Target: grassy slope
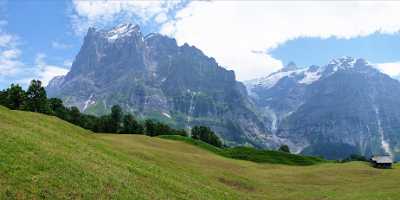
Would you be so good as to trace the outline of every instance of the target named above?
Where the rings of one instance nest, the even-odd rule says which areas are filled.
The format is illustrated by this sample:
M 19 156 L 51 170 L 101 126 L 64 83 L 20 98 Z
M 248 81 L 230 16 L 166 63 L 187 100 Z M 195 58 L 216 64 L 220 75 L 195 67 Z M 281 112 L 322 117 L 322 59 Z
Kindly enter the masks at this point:
M 257 149 L 248 147 L 236 147 L 224 149 L 218 148 L 204 142 L 181 136 L 175 135 L 163 135 L 159 138 L 181 141 L 198 146 L 199 147 L 208 150 L 217 154 L 228 158 L 232 158 L 242 160 L 246 160 L 261 163 L 288 164 L 286 165 L 311 165 L 326 162 L 325 160 L 316 157 L 306 156 L 302 156 L 278 151 L 262 150 Z
M 262 164 L 225 158 L 192 145 L 182 142 L 136 135 L 120 135 L 102 134 L 96 135 L 55 118 L 38 114 L 18 111 L 10 111 L 0 106 L 0 199 L 145 199 L 308 199 L 400 199 L 400 170 L 398 166 L 391 170 L 379 170 L 370 167 L 366 164 L 357 162 L 342 164 L 329 163 L 303 167 L 272 164 Z

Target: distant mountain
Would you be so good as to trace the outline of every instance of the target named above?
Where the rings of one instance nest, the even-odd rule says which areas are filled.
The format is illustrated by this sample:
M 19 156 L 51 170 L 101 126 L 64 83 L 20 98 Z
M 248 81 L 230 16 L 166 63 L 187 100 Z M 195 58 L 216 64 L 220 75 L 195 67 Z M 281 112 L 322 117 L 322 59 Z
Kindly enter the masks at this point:
M 110 30 L 98 30 L 94 28 L 89 29 L 82 46 L 72 65 L 70 72 L 65 76 L 57 77 L 52 80 L 46 88 L 49 96 L 62 98 L 68 106 L 77 106 L 81 111 L 97 115 L 108 113 L 112 105 L 119 104 L 127 111 L 144 118 L 155 118 L 171 124 L 177 127 L 188 128 L 194 125 L 206 125 L 211 127 L 224 138 L 227 144 L 250 144 L 256 146 L 264 147 L 268 145 L 266 134 L 266 129 L 253 104 L 249 99 L 245 86 L 235 79 L 235 74 L 218 65 L 214 58 L 207 57 L 202 51 L 193 46 L 186 44 L 178 47 L 176 40 L 159 34 L 151 34 L 143 36 L 139 27 L 131 24 L 123 24 Z
M 368 156 L 374 154 L 389 154 L 399 158 L 400 152 L 400 82 L 391 78 L 375 69 L 366 61 L 362 59 L 353 59 L 351 56 L 332 60 L 327 66 L 313 66 L 306 68 L 297 68 L 283 69 L 266 77 L 246 82 L 249 93 L 267 118 L 266 124 L 272 133 L 271 139 L 277 143 L 287 143 L 295 152 L 315 155 L 322 155 L 329 158 L 342 158 L 352 154 L 360 154 Z

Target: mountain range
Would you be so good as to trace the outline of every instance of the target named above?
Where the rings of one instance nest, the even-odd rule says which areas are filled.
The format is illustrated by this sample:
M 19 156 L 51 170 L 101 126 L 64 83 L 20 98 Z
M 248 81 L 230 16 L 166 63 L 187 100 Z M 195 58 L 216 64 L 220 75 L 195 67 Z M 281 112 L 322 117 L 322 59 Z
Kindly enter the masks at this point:
M 119 104 L 126 112 L 130 112 L 141 118 L 155 118 L 177 127 L 190 129 L 193 125 L 206 125 L 215 130 L 227 145 L 250 145 L 262 148 L 276 148 L 283 144 L 287 144 L 293 152 L 314 155 L 320 155 L 332 159 L 343 158 L 351 154 L 371 155 L 376 154 L 387 154 L 397 157 L 400 153 L 399 135 L 400 111 L 397 104 L 400 97 L 400 83 L 377 70 L 365 60 L 346 57 L 332 60 L 328 65 L 299 68 L 292 62 L 282 69 L 265 77 L 242 83 L 236 80 L 235 73 L 220 66 L 214 58 L 206 56 L 200 49 L 186 44 L 179 46 L 175 39 L 155 33 L 144 36 L 139 27 L 131 24 L 123 24 L 109 30 L 90 28 L 68 74 L 64 76 L 55 77 L 46 88 L 49 96 L 61 98 L 68 106 L 77 106 L 82 112 L 98 115 L 108 113 L 112 105 Z
M 399 155 L 399 137 L 400 111 L 398 104 L 400 97 L 400 82 L 380 72 L 365 60 L 348 57 L 335 59 L 325 66 L 311 66 L 307 68 L 297 68 L 293 63 L 289 66 L 264 78 L 254 80 L 246 82 L 250 95 L 258 107 L 263 110 L 268 119 L 272 140 L 277 142 L 286 143 L 297 153 L 320 155 L 333 159 L 342 158 L 351 154 L 360 154 L 368 156 L 375 154 L 388 154 L 394 156 Z

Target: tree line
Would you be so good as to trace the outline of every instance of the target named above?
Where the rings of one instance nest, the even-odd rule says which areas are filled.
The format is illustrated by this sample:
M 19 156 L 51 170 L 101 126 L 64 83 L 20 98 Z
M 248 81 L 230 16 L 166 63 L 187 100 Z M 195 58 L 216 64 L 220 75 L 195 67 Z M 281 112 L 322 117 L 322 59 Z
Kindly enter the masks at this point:
M 77 107 L 65 107 L 61 99 L 55 98 L 48 98 L 44 88 L 40 80 L 32 80 L 27 90 L 23 90 L 22 87 L 17 84 L 13 84 L 8 88 L 0 91 L 0 104 L 14 110 L 22 110 L 41 113 L 56 116 L 61 119 L 94 132 L 130 134 L 144 134 L 149 136 L 168 135 L 180 135 L 185 137 L 189 137 L 189 134 L 183 129 L 177 129 L 173 128 L 168 125 L 151 119 L 147 119 L 143 122 L 139 121 L 130 113 L 124 113 L 119 105 L 112 106 L 110 114 L 101 116 L 99 117 L 82 113 L 80 111 Z M 218 147 L 224 146 L 218 137 L 209 127 L 201 126 L 194 126 L 191 131 L 191 135 L 193 139 L 201 140 L 205 142 Z

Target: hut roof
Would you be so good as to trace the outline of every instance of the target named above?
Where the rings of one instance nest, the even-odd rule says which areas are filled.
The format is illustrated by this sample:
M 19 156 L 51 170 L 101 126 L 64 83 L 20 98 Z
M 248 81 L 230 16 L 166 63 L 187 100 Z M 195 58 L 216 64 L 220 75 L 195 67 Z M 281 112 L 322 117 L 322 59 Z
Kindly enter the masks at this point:
M 392 156 L 373 156 L 372 159 L 372 161 L 375 161 L 377 163 L 393 163 L 393 161 L 391 157 Z

